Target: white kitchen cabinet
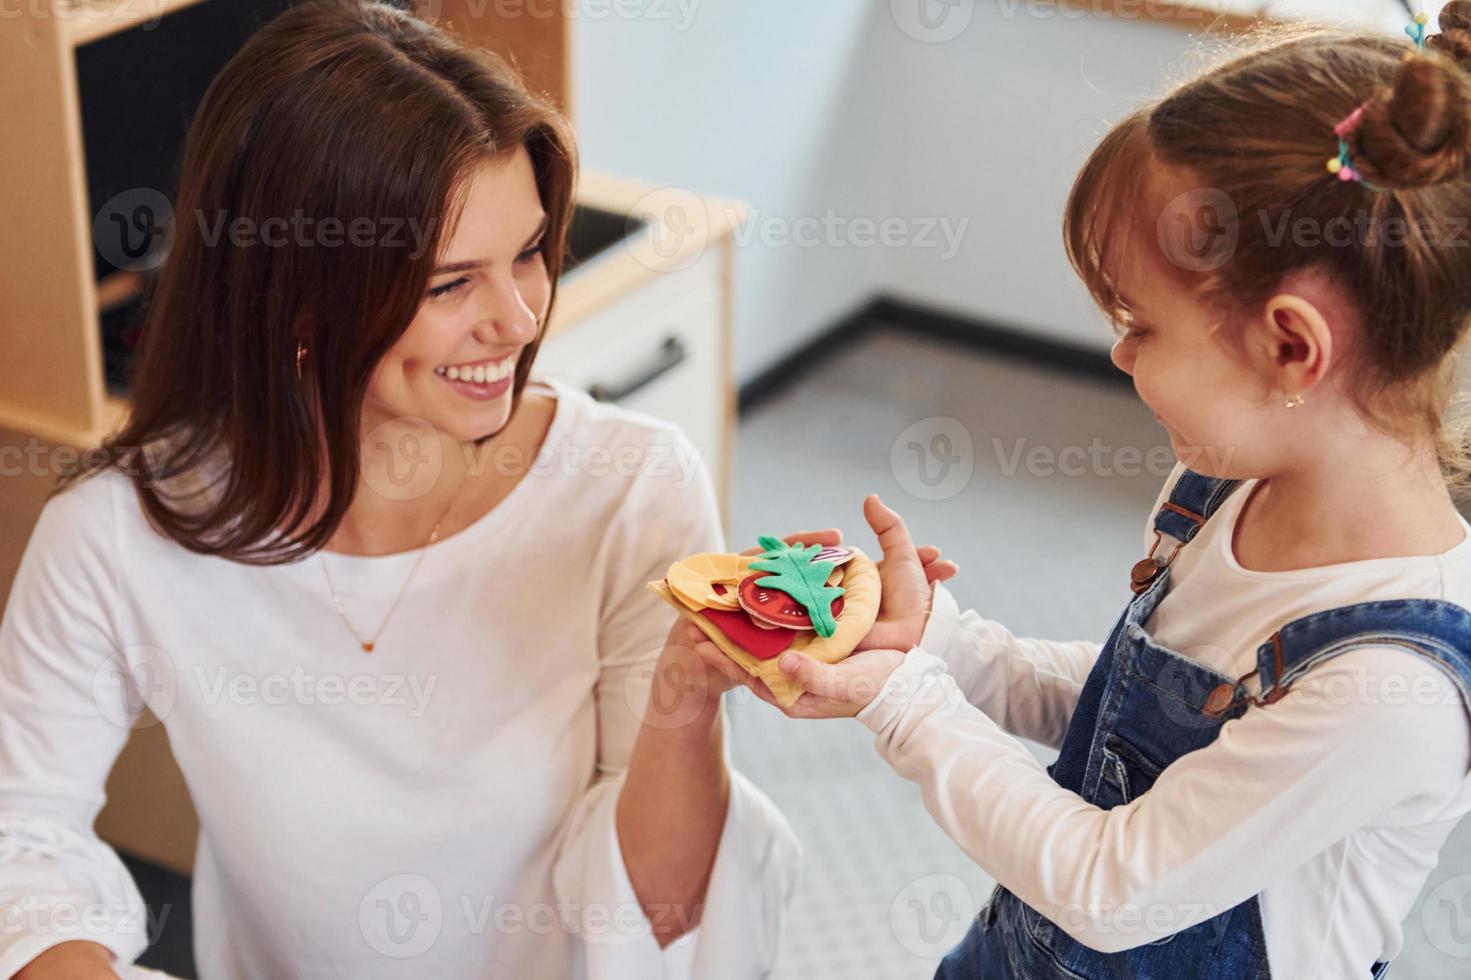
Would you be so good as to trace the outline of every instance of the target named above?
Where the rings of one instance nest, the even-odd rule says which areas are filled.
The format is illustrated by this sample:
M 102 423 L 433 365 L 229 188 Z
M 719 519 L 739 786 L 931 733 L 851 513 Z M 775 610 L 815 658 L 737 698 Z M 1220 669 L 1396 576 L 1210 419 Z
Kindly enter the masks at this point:
M 726 360 L 720 253 L 711 251 L 689 269 L 664 274 L 572 328 L 561 331 L 544 343 L 536 365 L 536 375 L 550 376 L 607 401 L 679 423 L 701 455 L 719 487 L 723 489 L 730 442 L 729 368 Z

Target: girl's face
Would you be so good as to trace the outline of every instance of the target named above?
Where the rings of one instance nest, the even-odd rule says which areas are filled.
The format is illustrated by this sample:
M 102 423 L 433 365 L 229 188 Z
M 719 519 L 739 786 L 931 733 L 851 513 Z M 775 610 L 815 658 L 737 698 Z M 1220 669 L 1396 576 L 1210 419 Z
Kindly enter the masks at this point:
M 1273 384 L 1218 333 L 1224 327 L 1218 314 L 1200 302 L 1161 269 L 1137 268 L 1134 275 L 1121 274 L 1119 283 L 1131 315 L 1126 331 L 1112 348 L 1113 364 L 1132 377 L 1135 389 L 1168 434 L 1176 456 L 1190 468 L 1207 475 L 1234 478 L 1268 470 L 1284 449 L 1283 415 L 1280 402 L 1273 397 Z
M 524 147 L 480 166 L 470 178 L 464 207 L 452 238 L 443 247 L 421 306 L 407 329 L 374 369 L 365 398 L 363 432 L 398 419 L 420 419 L 451 438 L 466 442 L 496 433 L 510 420 L 515 366 L 523 349 L 535 339 L 552 290 L 542 248 L 547 219 L 540 200 L 531 159 Z

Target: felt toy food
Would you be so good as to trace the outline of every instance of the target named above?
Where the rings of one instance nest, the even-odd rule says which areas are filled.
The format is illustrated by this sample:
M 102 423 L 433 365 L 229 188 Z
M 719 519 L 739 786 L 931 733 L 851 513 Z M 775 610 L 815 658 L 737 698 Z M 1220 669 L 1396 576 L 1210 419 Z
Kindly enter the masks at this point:
M 762 536 L 758 540 L 763 553 L 755 555 L 708 553 L 694 555 L 672 565 L 663 581 L 649 582 L 649 588 L 695 624 L 729 657 L 751 674 L 762 679 L 783 707 L 792 703 L 803 693 L 794 680 L 779 669 L 776 657 L 789 648 L 830 664 L 848 657 L 876 622 L 881 591 L 878 567 L 860 549 L 787 544 L 776 537 Z

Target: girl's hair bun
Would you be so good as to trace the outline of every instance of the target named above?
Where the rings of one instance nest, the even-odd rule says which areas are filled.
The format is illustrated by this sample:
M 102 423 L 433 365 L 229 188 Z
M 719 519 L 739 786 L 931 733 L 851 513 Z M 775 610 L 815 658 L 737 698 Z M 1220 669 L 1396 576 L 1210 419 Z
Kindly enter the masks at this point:
M 1471 0 L 1454 0 L 1442 9 L 1438 19 L 1440 33 L 1426 37 L 1426 48 L 1445 55 L 1460 63 L 1463 68 L 1471 68 Z
M 1439 19 L 1442 33 L 1426 38 L 1427 53 L 1408 54 L 1395 72 L 1391 88 L 1370 100 L 1356 134 L 1358 146 L 1355 158 L 1369 165 L 1371 180 L 1388 188 L 1409 189 L 1437 184 L 1463 175 L 1471 159 L 1471 77 L 1465 69 L 1471 66 L 1471 0 L 1454 0 L 1443 9 Z

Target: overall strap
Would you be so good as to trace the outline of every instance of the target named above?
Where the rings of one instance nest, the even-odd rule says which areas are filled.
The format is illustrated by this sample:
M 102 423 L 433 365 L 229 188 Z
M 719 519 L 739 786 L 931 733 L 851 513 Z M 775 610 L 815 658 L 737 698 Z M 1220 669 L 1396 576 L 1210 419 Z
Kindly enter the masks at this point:
M 1286 693 L 1292 681 L 1315 665 L 1355 647 L 1386 646 L 1402 648 L 1437 661 L 1449 673 L 1467 704 L 1471 707 L 1471 612 L 1451 602 L 1427 599 L 1401 599 L 1359 603 L 1304 616 L 1285 625 L 1258 649 L 1258 672 L 1262 691 L 1271 690 L 1270 700 L 1276 700 Z
M 1375 646 L 1399 648 L 1426 658 L 1440 665 L 1455 684 L 1467 709 L 1471 711 L 1471 611 L 1448 601 L 1428 599 L 1405 599 L 1364 602 L 1330 609 L 1298 618 L 1284 625 L 1257 649 L 1257 669 L 1232 685 L 1222 684 L 1208 697 L 1205 713 L 1216 717 L 1246 701 L 1260 705 L 1273 703 L 1289 692 L 1292 682 L 1317 664 L 1352 649 Z M 1242 684 L 1253 675 L 1258 676 L 1261 694 L 1252 699 Z
M 1187 468 L 1173 487 L 1169 497 L 1155 516 L 1154 526 L 1157 531 L 1169 535 L 1182 543 L 1188 543 L 1204 523 L 1240 483 L 1240 481 L 1208 477 Z
M 1135 564 L 1130 572 L 1130 588 L 1137 595 L 1143 594 L 1172 562 L 1178 550 L 1191 540 L 1206 521 L 1237 486 L 1241 481 L 1208 477 L 1186 468 L 1174 485 L 1168 498 L 1154 517 L 1155 538 L 1146 557 Z M 1168 535 L 1178 542 L 1166 557 L 1155 557 L 1163 535 Z

